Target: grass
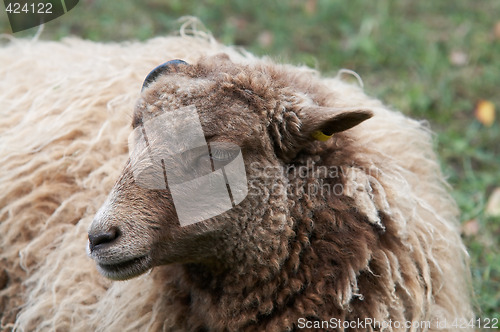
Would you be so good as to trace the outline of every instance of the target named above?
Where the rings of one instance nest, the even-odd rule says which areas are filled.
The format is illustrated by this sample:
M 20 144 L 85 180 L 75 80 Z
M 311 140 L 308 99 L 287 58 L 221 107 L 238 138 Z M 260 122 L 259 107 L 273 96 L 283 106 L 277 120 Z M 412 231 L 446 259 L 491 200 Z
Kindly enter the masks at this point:
M 500 13 L 500 0 L 417 1 L 401 0 L 360 1 L 296 0 L 287 1 L 271 0 L 265 2 L 209 0 L 200 1 L 186 0 L 103 1 L 81 0 L 77 6 L 67 14 L 47 24 L 42 38 L 58 39 L 71 34 L 97 41 L 143 40 L 158 35 L 166 35 L 179 28 L 178 18 L 184 15 L 198 16 L 222 43 L 242 45 L 255 54 L 272 56 L 280 61 L 313 66 L 327 74 L 334 74 L 339 68 L 347 68 L 357 71 L 363 78 L 368 93 L 378 97 L 390 105 L 415 118 L 428 120 L 436 134 L 436 147 L 462 213 L 462 223 L 475 226 L 474 231 L 462 235 L 470 252 L 474 286 L 481 317 L 500 318 L 500 218 L 486 214 L 486 205 L 493 190 L 500 186 L 500 125 L 498 119 L 490 126 L 482 125 L 474 115 L 475 105 L 481 100 L 489 100 L 500 108 L 500 55 L 500 32 L 494 33 L 495 26 L 500 20 L 494 13 Z M 10 32 L 6 15 L 4 11 L 0 15 L 0 32 Z M 37 29 L 16 33 L 16 36 L 32 36 Z

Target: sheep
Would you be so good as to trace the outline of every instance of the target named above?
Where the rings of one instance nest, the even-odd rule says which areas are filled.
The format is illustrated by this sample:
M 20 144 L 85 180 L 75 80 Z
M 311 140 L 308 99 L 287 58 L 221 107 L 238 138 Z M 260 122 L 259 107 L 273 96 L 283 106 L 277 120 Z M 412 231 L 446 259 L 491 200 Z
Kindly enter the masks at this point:
M 0 260 L 0 327 L 22 331 L 66 330 L 77 331 L 197 331 L 394 330 L 422 331 L 451 330 L 454 319 L 472 319 L 466 252 L 458 232 L 457 211 L 432 149 L 432 136 L 426 125 L 387 108 L 378 100 L 368 97 L 362 89 L 336 78 L 323 78 L 313 69 L 279 64 L 217 43 L 210 35 L 182 33 L 180 37 L 159 37 L 142 43 L 102 44 L 72 38 L 57 42 L 14 40 L 0 49 L 1 83 L 0 204 Z M 137 175 L 153 166 L 135 153 L 143 127 L 165 114 L 188 107 L 196 111 L 209 148 L 220 142 L 236 145 L 244 162 L 247 185 L 246 197 L 223 213 L 182 226 L 169 188 L 149 188 Z M 147 75 L 151 68 L 173 58 L 183 60 L 169 63 Z M 173 130 L 181 132 L 185 121 L 167 123 Z M 155 141 L 160 150 L 164 141 Z

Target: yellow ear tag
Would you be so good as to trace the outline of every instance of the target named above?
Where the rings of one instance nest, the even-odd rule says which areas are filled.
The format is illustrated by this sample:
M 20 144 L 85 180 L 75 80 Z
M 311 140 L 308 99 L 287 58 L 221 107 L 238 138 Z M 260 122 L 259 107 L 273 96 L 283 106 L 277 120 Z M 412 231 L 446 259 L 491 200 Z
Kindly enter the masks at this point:
M 312 133 L 312 137 L 317 140 L 324 142 L 330 139 L 333 135 L 327 135 L 322 132 L 323 131 L 318 130 Z

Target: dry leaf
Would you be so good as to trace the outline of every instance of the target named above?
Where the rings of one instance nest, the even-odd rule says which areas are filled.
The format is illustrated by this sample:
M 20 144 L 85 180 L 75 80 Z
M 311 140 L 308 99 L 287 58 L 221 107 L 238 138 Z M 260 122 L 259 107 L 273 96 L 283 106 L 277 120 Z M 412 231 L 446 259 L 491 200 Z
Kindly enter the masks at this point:
M 477 235 L 479 231 L 479 223 L 477 219 L 472 219 L 470 220 L 465 222 L 462 226 L 462 233 L 467 236 L 470 236 Z
M 496 187 L 490 196 L 487 203 L 485 211 L 487 215 L 492 216 L 500 216 L 500 187 Z
M 465 52 L 455 50 L 457 51 L 452 51 L 449 56 L 450 61 L 453 65 L 458 66 L 462 66 L 467 64 L 468 60 L 468 56 Z
M 307 14 L 311 15 L 316 13 L 317 11 L 317 0 L 307 0 L 305 4 L 305 10 Z
M 494 27 L 494 34 L 496 39 L 500 39 L 500 21 L 496 23 Z
M 475 110 L 475 115 L 478 121 L 482 123 L 484 125 L 488 127 L 490 127 L 493 123 L 495 119 L 495 107 L 493 103 L 489 101 L 485 100 L 482 100 L 478 102 L 478 103 Z
M 272 45 L 274 40 L 274 36 L 272 32 L 265 30 L 267 31 L 264 31 L 259 35 L 257 39 L 259 43 L 262 47 L 268 47 Z

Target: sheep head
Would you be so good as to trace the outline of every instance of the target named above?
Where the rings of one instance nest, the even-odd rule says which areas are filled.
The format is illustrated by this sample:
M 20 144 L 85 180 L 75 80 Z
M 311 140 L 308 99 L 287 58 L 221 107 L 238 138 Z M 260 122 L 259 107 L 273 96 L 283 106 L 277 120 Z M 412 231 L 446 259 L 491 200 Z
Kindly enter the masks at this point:
M 233 64 L 226 55 L 201 59 L 199 63 L 190 65 L 182 61 L 169 62 L 155 69 L 146 79 L 133 116 L 130 157 L 121 175 L 104 204 L 98 212 L 89 230 L 88 254 L 96 261 L 99 271 L 108 278 L 119 280 L 135 277 L 155 266 L 174 263 L 197 263 L 205 265 L 216 271 L 222 269 L 248 269 L 249 265 L 270 265 L 269 271 L 276 270 L 287 255 L 289 238 L 293 236 L 295 220 L 289 211 L 294 197 L 289 197 L 285 188 L 289 180 L 284 172 L 265 172 L 266 169 L 280 170 L 295 162 L 300 155 L 312 146 L 319 148 L 334 148 L 332 142 L 320 142 L 334 134 L 350 129 L 372 116 L 371 111 L 334 105 L 335 98 L 324 99 L 326 86 L 311 83 L 313 75 L 297 69 L 264 62 L 247 65 Z M 222 188 L 233 192 L 230 198 L 232 205 L 220 213 L 207 213 L 218 206 L 201 205 L 195 189 L 186 185 L 184 193 L 181 185 L 208 174 L 200 170 L 199 162 L 209 166 L 209 174 L 226 168 Z M 241 157 L 244 187 L 234 191 L 226 165 Z M 176 199 L 176 194 L 183 195 L 183 206 L 195 222 L 186 221 L 186 214 L 181 215 Z M 202 191 L 216 183 L 213 179 L 197 187 Z M 207 144 L 196 144 L 203 149 L 196 152 L 191 143 L 200 139 Z M 195 127 L 202 130 L 202 136 L 191 131 Z M 150 154 L 166 156 L 166 159 L 152 158 Z M 159 122 L 155 130 L 143 130 Z

